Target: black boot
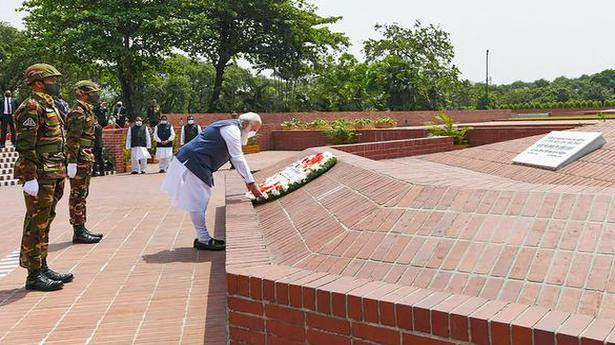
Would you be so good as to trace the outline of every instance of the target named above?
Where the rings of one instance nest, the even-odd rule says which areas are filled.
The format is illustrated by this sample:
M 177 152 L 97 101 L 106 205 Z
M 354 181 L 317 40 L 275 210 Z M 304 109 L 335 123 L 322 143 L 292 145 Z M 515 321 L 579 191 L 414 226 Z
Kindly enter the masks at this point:
M 39 269 L 30 272 L 27 278 L 25 286 L 26 290 L 45 291 L 53 291 L 57 290 L 62 289 L 63 285 L 62 281 L 53 280 L 48 277 Z
M 84 223 L 83 227 L 86 233 L 93 237 L 97 237 L 101 239 L 102 239 L 104 235 L 101 233 L 93 233 L 88 229 L 84 226 L 86 225 Z
M 86 232 L 84 225 L 75 225 L 73 226 L 74 230 L 74 233 L 72 241 L 74 244 L 92 244 L 100 242 L 101 238 L 99 237 L 95 237 Z
M 74 278 L 73 274 L 71 273 L 59 273 L 52 270 L 48 268 L 46 261 L 46 259 L 43 259 L 42 267 L 41 268 L 41 272 L 47 277 L 52 280 L 59 281 L 63 283 L 67 283 L 71 282 Z

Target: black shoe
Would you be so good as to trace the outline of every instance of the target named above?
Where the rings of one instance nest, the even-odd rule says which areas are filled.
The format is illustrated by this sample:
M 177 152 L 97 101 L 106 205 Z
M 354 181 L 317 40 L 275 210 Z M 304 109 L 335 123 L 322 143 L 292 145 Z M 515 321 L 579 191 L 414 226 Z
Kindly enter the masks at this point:
M 102 239 L 105 236 L 101 233 L 94 233 L 92 232 L 83 225 L 84 232 L 89 235 L 93 237 L 98 237 Z
M 48 278 L 52 280 L 59 281 L 63 283 L 68 283 L 74 280 L 74 275 L 71 273 L 59 273 L 54 271 L 50 269 L 46 266 L 41 267 L 41 272 Z
M 55 291 L 63 288 L 64 282 L 57 280 L 53 280 L 48 277 L 39 269 L 34 271 L 30 272 L 27 278 L 25 286 L 26 290 L 45 291 Z
M 211 239 L 205 243 L 198 241 L 198 239 L 195 239 L 193 246 L 195 249 L 200 250 L 221 251 L 225 250 L 225 244 L 217 242 L 220 240 L 216 240 L 212 238 L 213 239 Z
M 221 245 L 225 245 L 225 241 L 224 240 L 220 240 L 218 239 L 212 238 L 215 244 Z M 197 248 L 197 244 L 199 243 L 198 239 L 194 239 L 193 244 L 193 248 Z
M 131 175 L 135 175 L 139 173 L 137 171 L 133 171 L 132 170 Z
M 146 172 L 144 171 L 142 171 L 141 174 L 146 174 Z
M 74 233 L 72 241 L 75 244 L 94 244 L 100 242 L 101 238 L 102 237 L 96 237 L 91 235 L 83 225 L 75 225 L 74 228 Z

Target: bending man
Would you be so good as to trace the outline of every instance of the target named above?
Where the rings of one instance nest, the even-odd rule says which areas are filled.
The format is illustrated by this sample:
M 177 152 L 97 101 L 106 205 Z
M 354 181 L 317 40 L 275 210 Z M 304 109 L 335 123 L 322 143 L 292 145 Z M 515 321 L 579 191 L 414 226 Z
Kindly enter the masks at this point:
M 173 206 L 180 210 L 190 211 L 192 221 L 198 237 L 194 240 L 193 247 L 199 250 L 225 250 L 225 242 L 211 237 L 206 226 L 206 210 L 214 183 L 213 178 L 213 173 L 226 163 L 232 161 L 240 175 L 244 178 L 247 189 L 257 196 L 261 196 L 242 152 L 242 145 L 246 144 L 249 138 L 255 135 L 262 125 L 262 121 L 259 115 L 254 113 L 242 114 L 238 119 L 217 121 L 208 126 L 204 131 L 191 141 L 181 148 L 172 162 L 166 177 L 161 186 L 161 190 L 169 194 Z

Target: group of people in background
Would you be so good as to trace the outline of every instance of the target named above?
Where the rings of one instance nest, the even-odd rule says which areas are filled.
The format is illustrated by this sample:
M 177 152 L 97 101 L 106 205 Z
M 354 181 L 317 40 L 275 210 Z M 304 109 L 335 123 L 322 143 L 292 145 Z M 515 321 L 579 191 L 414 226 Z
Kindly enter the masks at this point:
M 152 147 L 152 136 L 156 146 L 155 158 L 159 161 L 159 173 L 166 173 L 174 154 L 174 142 L 176 138 L 175 130 L 173 126 L 168 120 L 167 115 L 161 115 L 158 120 L 148 119 L 149 123 L 156 123 L 152 128 L 143 123 L 142 117 L 137 117 L 133 126 L 128 130 L 125 145 L 127 150 L 130 150 L 131 156 L 131 174 L 146 174 L 147 162 L 151 157 L 149 152 Z M 191 114 L 187 119 L 187 124 L 182 126 L 180 130 L 179 145 L 180 147 L 191 141 L 202 132 L 202 127 L 194 123 L 194 118 Z

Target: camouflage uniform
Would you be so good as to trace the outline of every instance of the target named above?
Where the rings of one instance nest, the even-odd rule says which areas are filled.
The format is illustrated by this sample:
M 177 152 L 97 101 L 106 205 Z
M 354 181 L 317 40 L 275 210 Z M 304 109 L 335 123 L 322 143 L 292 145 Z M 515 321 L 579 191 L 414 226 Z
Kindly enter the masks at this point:
M 38 196 L 34 197 L 24 193 L 26 208 L 20 257 L 20 266 L 26 268 L 30 271 L 40 269 L 47 256 L 49 228 L 56 215 L 56 205 L 63 195 L 66 172 L 64 150 L 64 136 L 63 123 L 58 109 L 55 107 L 53 97 L 44 93 L 35 92 L 23 102 L 17 110 L 15 115 L 17 131 L 16 149 L 19 153 L 19 157 L 15 165 L 14 177 L 22 183 L 36 179 L 39 185 Z
M 86 102 L 77 101 L 77 103 L 70 111 L 67 117 L 66 154 L 68 164 L 73 163 L 77 164 L 77 173 L 75 177 L 70 179 L 70 184 L 71 188 L 69 201 L 70 223 L 74 225 L 86 224 L 86 199 L 89 193 L 90 180 L 95 159 L 93 152 L 93 148 L 95 137 L 95 120 L 94 107 Z

